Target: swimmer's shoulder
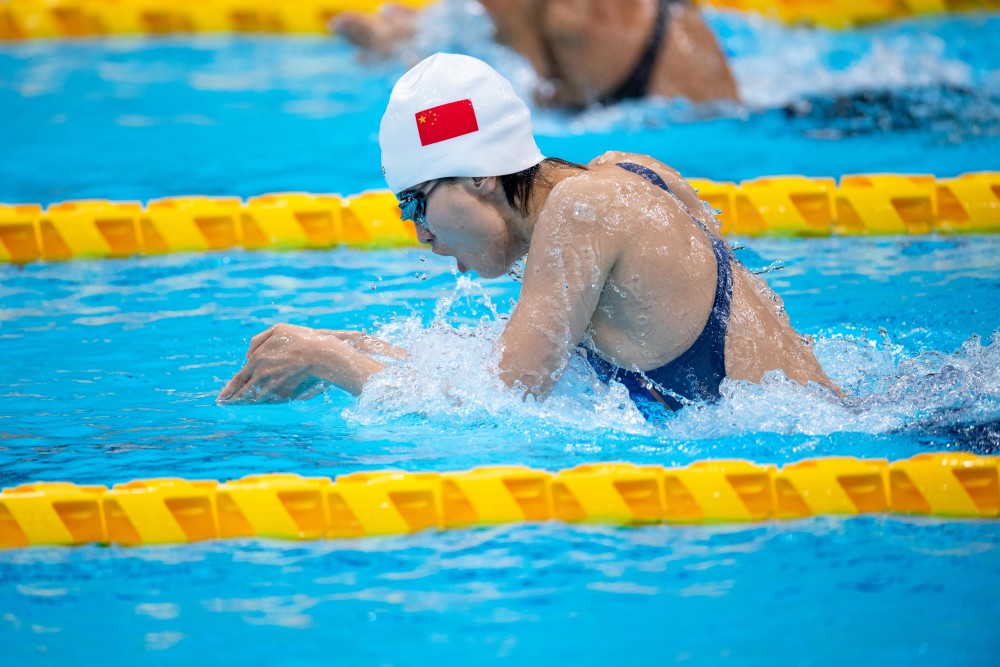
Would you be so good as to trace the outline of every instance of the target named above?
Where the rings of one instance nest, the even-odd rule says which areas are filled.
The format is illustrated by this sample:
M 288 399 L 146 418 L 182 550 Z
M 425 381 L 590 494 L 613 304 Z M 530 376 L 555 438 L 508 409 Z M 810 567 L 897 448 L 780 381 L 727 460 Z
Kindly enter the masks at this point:
M 588 165 L 595 166 L 617 165 L 622 162 L 629 162 L 641 165 L 651 170 L 660 176 L 674 195 L 688 211 L 710 229 L 719 230 L 719 224 L 706 213 L 704 206 L 697 193 L 686 179 L 677 170 L 649 155 L 616 151 L 608 151 L 592 160 Z
M 588 205 L 594 208 L 599 213 L 605 209 L 614 201 L 618 177 L 617 170 L 602 165 L 598 165 L 572 174 L 564 178 L 554 186 L 547 199 L 545 208 L 551 211 L 564 211 L 579 205 Z
M 604 153 L 591 160 L 589 166 L 617 165 L 622 162 L 631 162 L 651 169 L 669 183 L 674 179 L 683 179 L 677 170 L 649 155 L 612 150 Z
M 629 173 L 611 163 L 601 163 L 591 162 L 586 169 L 575 172 L 561 180 L 553 189 L 550 196 L 551 204 L 562 205 L 579 202 L 595 204 L 602 204 L 599 209 L 607 208 L 613 204 L 620 202 L 620 197 L 616 196 L 619 184 L 626 182 Z
M 621 186 L 628 173 L 612 165 L 595 165 L 562 178 L 552 189 L 547 196 L 536 230 L 565 242 L 570 237 L 581 235 L 596 239 L 619 231 L 629 202 L 621 196 Z

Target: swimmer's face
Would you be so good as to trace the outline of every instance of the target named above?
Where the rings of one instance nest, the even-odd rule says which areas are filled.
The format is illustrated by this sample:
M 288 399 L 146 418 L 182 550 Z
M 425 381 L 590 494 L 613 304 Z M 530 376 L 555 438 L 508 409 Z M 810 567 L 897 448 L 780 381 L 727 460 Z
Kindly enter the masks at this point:
M 492 278 L 505 274 L 512 262 L 509 238 L 506 224 L 497 206 L 492 203 L 492 196 L 499 182 L 494 178 L 481 179 L 460 178 L 427 182 L 400 196 L 401 209 L 422 220 L 415 220 L 418 241 L 429 244 L 435 254 L 454 257 L 460 272 L 474 271 L 483 277 Z M 413 204 L 411 197 L 422 200 L 422 206 Z

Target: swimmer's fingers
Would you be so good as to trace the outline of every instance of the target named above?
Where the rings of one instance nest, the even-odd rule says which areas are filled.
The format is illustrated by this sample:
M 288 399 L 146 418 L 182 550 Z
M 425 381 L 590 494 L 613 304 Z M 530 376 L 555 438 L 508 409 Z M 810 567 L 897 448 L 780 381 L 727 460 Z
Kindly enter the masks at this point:
M 260 402 L 259 398 L 260 392 L 255 383 L 251 382 L 247 382 L 236 389 L 224 402 L 228 404 L 247 404 Z
M 282 389 L 282 378 L 273 374 L 257 374 L 250 376 L 250 379 L 232 393 L 225 403 L 253 404 L 286 402 L 290 399 Z
M 248 360 L 258 348 L 262 345 L 273 335 L 280 325 L 274 325 L 263 332 L 254 336 L 251 340 L 248 350 L 245 355 Z
M 326 383 L 322 382 L 317 382 L 315 385 L 298 395 L 295 400 L 308 400 L 324 392 L 328 387 Z
M 287 342 L 293 337 L 303 337 L 315 332 L 316 330 L 303 326 L 281 323 L 273 326 L 252 338 L 246 356 L 247 360 L 251 358 L 264 346 L 270 343 L 276 343 Z
M 281 403 L 293 400 L 305 400 L 314 396 L 326 387 L 318 386 L 318 382 L 312 379 L 306 380 L 279 372 L 264 374 L 259 377 L 255 376 L 252 382 L 247 384 L 241 392 L 235 395 L 233 399 L 245 403 Z
M 254 368 L 253 364 L 247 363 L 240 371 L 235 374 L 219 393 L 216 399 L 217 403 L 229 402 L 233 400 L 235 394 L 242 391 L 250 381 L 253 376 Z

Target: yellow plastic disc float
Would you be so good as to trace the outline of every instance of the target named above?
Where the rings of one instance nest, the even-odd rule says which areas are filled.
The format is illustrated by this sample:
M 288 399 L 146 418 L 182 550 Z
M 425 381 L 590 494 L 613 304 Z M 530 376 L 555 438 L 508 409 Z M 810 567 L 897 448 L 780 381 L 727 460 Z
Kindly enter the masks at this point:
M 226 482 L 160 478 L 133 481 L 112 486 L 79 486 L 64 482 L 37 482 L 0 491 L 0 548 L 107 543 L 126 545 L 174 544 L 221 538 L 258 537 L 302 540 L 407 534 L 428 529 L 447 529 L 519 522 L 561 521 L 627 525 L 656 524 L 710 524 L 798 519 L 817 515 L 904 514 L 957 518 L 996 519 L 1000 513 L 1000 457 L 955 453 L 928 453 L 891 463 L 886 460 L 833 457 L 805 460 L 781 466 L 760 465 L 740 460 L 708 460 L 677 468 L 623 463 L 587 464 L 553 473 L 520 466 L 483 467 L 461 472 L 358 472 L 331 478 L 282 473 L 254 475 Z
M 417 242 L 412 223 L 401 221 L 395 196 L 387 191 L 371 191 L 347 197 L 334 194 L 276 193 L 249 198 L 189 196 L 154 200 L 147 203 L 82 200 L 55 203 L 44 209 L 38 204 L 0 204 L 0 262 L 13 263 L 232 249 L 294 249 L 344 246 L 358 248 L 414 246 Z M 717 210 L 723 233 L 750 236 L 800 236 L 994 233 L 1000 231 L 1000 172 L 979 172 L 941 179 L 926 175 L 871 174 L 842 176 L 839 186 L 832 178 L 809 178 L 801 176 L 770 176 L 734 183 L 689 179 L 702 198 Z

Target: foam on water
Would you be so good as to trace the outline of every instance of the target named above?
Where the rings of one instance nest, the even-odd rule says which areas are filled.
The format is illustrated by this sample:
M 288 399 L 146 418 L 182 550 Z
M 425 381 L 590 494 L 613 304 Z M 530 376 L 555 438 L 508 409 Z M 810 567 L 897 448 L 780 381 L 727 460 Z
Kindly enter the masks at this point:
M 941 36 L 925 31 L 917 21 L 899 22 L 859 31 L 836 31 L 813 27 L 783 25 L 752 15 L 719 14 L 713 18 L 716 29 L 729 34 L 724 43 L 732 56 L 731 64 L 745 103 L 752 108 L 779 107 L 800 98 L 821 95 L 836 95 L 863 89 L 898 89 L 934 86 L 944 84 L 968 86 L 976 82 L 973 70 L 968 63 L 958 58 Z

